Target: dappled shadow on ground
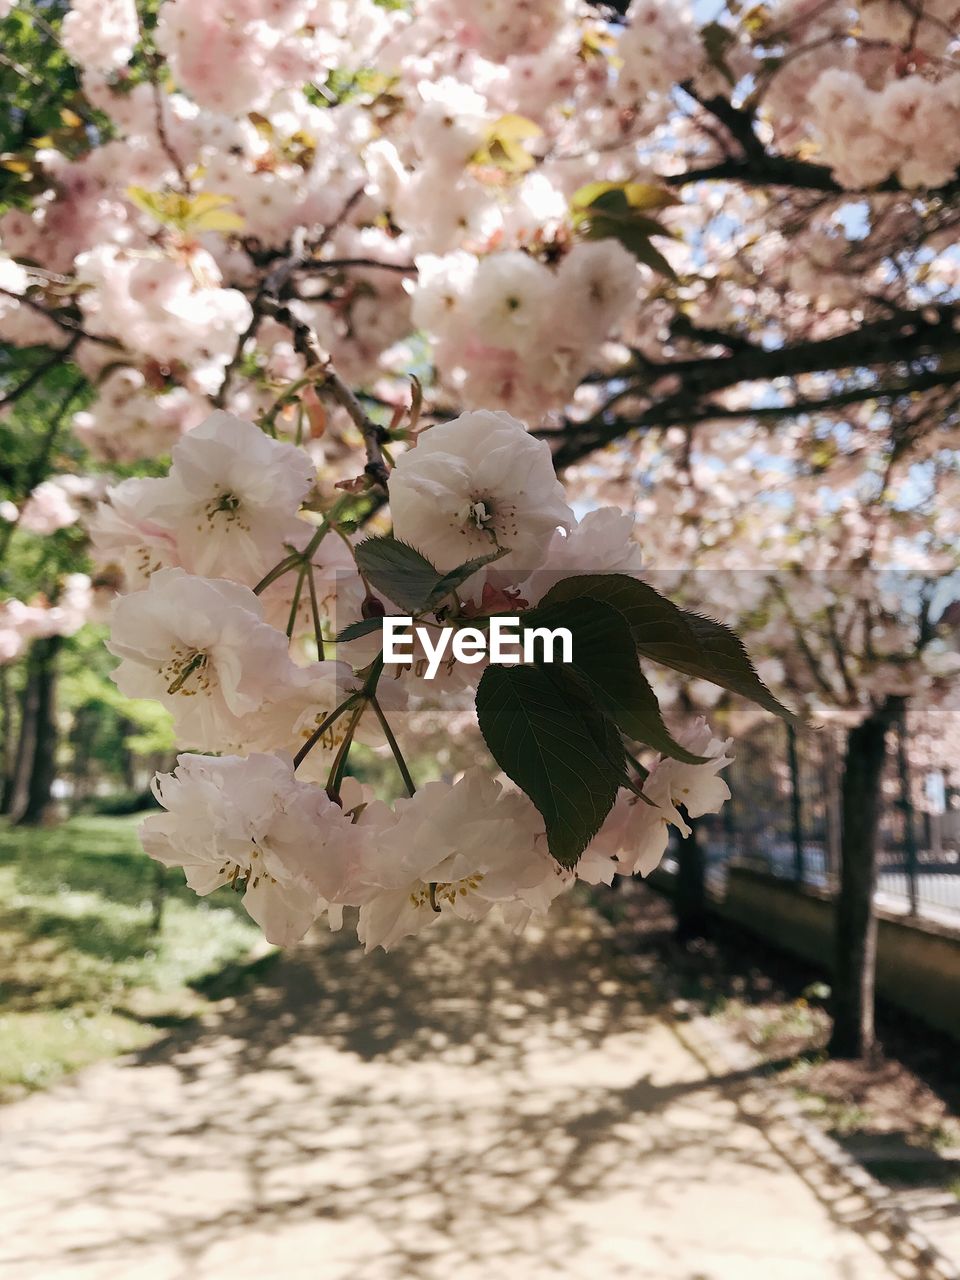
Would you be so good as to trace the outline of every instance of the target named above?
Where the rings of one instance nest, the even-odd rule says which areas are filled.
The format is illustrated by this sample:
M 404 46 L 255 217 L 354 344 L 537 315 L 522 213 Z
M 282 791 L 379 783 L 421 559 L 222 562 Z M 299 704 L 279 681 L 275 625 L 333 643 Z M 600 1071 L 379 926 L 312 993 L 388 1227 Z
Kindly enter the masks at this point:
M 198 1032 L 180 1033 L 121 1067 L 105 1065 L 47 1098 L 35 1098 L 2 1116 L 11 1163 L 0 1194 L 17 1223 L 15 1234 L 0 1230 L 0 1267 L 11 1280 L 56 1276 L 185 1279 L 260 1276 L 426 1280 L 442 1277 L 648 1277 L 652 1280 L 773 1276 L 780 1280 L 851 1280 L 888 1273 L 863 1268 L 862 1240 L 840 1230 L 752 1127 L 736 1120 L 735 1096 L 749 1074 L 709 1079 L 656 1014 L 661 997 L 660 950 L 621 948 L 609 926 L 573 902 L 560 910 L 547 931 L 514 938 L 492 924 L 474 928 L 447 921 L 388 955 L 364 956 L 350 934 L 320 937 L 265 973 L 261 984 Z

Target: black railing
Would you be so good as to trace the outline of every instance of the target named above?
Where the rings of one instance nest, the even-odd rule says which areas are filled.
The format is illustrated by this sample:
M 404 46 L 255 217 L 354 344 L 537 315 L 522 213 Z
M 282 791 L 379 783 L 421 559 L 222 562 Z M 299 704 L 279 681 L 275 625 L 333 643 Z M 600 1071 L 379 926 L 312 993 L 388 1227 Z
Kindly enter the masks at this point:
M 843 731 L 830 728 L 794 732 L 773 721 L 736 740 L 736 759 L 725 773 L 733 796 L 719 816 L 702 820 L 700 827 L 712 887 L 721 889 L 731 860 L 762 868 L 772 874 L 829 891 L 835 890 L 839 869 L 841 828 L 840 793 L 844 744 Z M 885 774 L 879 843 L 878 904 L 895 911 L 960 923 L 960 791 L 946 786 L 937 772 L 911 766 L 909 726 L 893 729 Z

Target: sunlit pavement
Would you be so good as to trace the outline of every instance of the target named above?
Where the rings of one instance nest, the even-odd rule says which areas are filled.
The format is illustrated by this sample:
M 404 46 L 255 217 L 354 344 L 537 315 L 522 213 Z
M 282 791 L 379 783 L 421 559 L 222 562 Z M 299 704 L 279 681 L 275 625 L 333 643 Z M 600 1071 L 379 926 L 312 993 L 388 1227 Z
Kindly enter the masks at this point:
M 365 957 L 349 934 L 322 937 L 276 964 L 260 987 L 210 1023 L 138 1057 L 91 1070 L 73 1081 L 0 1111 L 0 1274 L 7 1280 L 447 1280 L 644 1277 L 650 1280 L 870 1280 L 895 1274 L 866 1238 L 813 1190 L 736 1105 L 737 1077 L 710 1077 L 657 1011 L 655 961 L 617 950 L 606 926 L 585 907 L 567 903 L 547 930 L 515 939 L 493 926 L 447 924 L 389 954 Z

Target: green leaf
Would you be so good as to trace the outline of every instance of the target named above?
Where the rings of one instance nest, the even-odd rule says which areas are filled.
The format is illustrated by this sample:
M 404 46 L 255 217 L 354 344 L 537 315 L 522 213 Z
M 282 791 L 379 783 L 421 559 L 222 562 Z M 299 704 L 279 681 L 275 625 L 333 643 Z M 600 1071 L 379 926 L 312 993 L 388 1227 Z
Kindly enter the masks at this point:
M 335 637 L 336 643 L 345 643 L 382 630 L 383 619 L 379 616 L 374 618 L 364 619 L 348 625 L 341 630 Z
M 613 774 L 619 778 L 621 786 L 634 789 L 629 776 L 623 740 L 616 724 L 596 703 L 578 675 L 567 665 L 551 664 L 539 667 L 548 677 L 566 705 L 580 716 L 600 753 L 607 761 Z
M 571 219 L 579 235 L 586 240 L 616 239 L 642 263 L 669 278 L 676 279 L 676 275 L 666 258 L 650 244 L 650 236 L 670 237 L 670 231 L 645 211 L 661 209 L 680 202 L 673 194 L 652 184 L 630 183 L 593 182 L 579 189 L 571 199 Z
M 600 717 L 584 715 L 577 701 L 566 698 L 545 670 L 534 666 L 488 666 L 475 695 L 478 721 L 489 750 L 503 771 L 527 794 L 545 820 L 549 852 L 562 867 L 573 868 L 589 842 L 598 831 L 615 800 L 623 772 L 622 746 L 619 768 L 615 763 L 613 738 Z M 600 730 L 603 734 L 603 746 L 597 741 Z
M 408 612 L 416 613 L 422 610 L 442 579 L 442 575 L 421 553 L 390 535 L 367 538 L 354 549 L 358 566 L 371 586 Z
M 477 557 L 443 574 L 418 551 L 390 535 L 369 538 L 357 546 L 355 553 L 358 566 L 371 585 L 409 613 L 414 614 L 435 609 L 466 580 L 481 568 L 506 554 L 506 549 L 499 548 L 483 556 Z
M 656 696 L 639 665 L 637 649 L 629 624 L 623 614 L 614 606 L 592 598 L 579 598 L 564 604 L 536 610 L 522 617 L 524 626 L 568 627 L 572 635 L 573 663 L 551 668 L 576 682 L 588 700 L 602 709 L 628 737 L 685 763 L 702 763 L 704 758 L 688 751 L 675 741 L 663 721 Z
M 639 212 L 660 209 L 681 204 L 680 200 L 670 189 L 647 183 L 620 183 L 598 181 L 587 184 L 576 191 L 571 198 L 570 207 L 576 218 L 577 213 L 601 202 L 602 198 L 612 192 L 621 192 L 629 207 Z
M 186 232 L 218 231 L 227 232 L 242 230 L 246 223 L 241 216 L 228 208 L 232 203 L 232 197 L 203 191 L 192 198 L 176 192 L 151 192 L 144 188 L 133 185 L 126 189 L 127 198 L 159 222 Z
M 632 252 L 639 262 L 649 267 L 657 273 L 675 281 L 679 278 L 667 259 L 652 244 L 648 239 L 638 236 L 633 238 L 631 243 L 624 242 L 626 247 Z
M 494 551 L 470 560 L 442 575 L 426 604 L 428 608 L 436 607 L 449 595 L 456 591 L 466 580 L 483 567 L 498 560 L 508 553 L 508 548 L 498 548 Z
M 639 654 L 687 675 L 703 679 L 743 696 L 791 723 L 799 723 L 797 716 L 782 705 L 760 680 L 741 641 L 731 630 L 719 622 L 679 608 L 646 583 L 623 574 L 576 576 L 562 580 L 545 595 L 539 607 L 585 598 L 601 601 L 617 609 L 629 624 Z
M 483 166 L 493 165 L 507 173 L 519 174 L 533 169 L 536 161 L 523 144 L 542 135 L 543 129 L 533 121 L 517 114 L 507 114 L 490 123 L 485 130 L 484 142 L 471 158 L 471 163 Z
M 715 20 L 706 24 L 701 30 L 701 35 L 708 62 L 721 73 L 731 86 L 735 86 L 738 80 L 727 63 L 727 53 L 736 39 L 735 32 Z

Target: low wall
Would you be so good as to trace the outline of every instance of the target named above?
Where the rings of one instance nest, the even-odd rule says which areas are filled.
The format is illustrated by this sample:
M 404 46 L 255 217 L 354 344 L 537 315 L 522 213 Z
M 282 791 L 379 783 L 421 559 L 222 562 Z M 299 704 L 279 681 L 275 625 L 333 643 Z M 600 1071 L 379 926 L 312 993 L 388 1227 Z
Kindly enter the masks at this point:
M 877 995 L 931 1025 L 960 1040 L 960 931 L 917 919 L 909 919 L 878 910 Z M 826 895 L 747 867 L 732 866 L 729 870 L 725 896 L 713 905 L 719 915 L 783 950 L 830 971 L 833 951 L 833 904 Z

